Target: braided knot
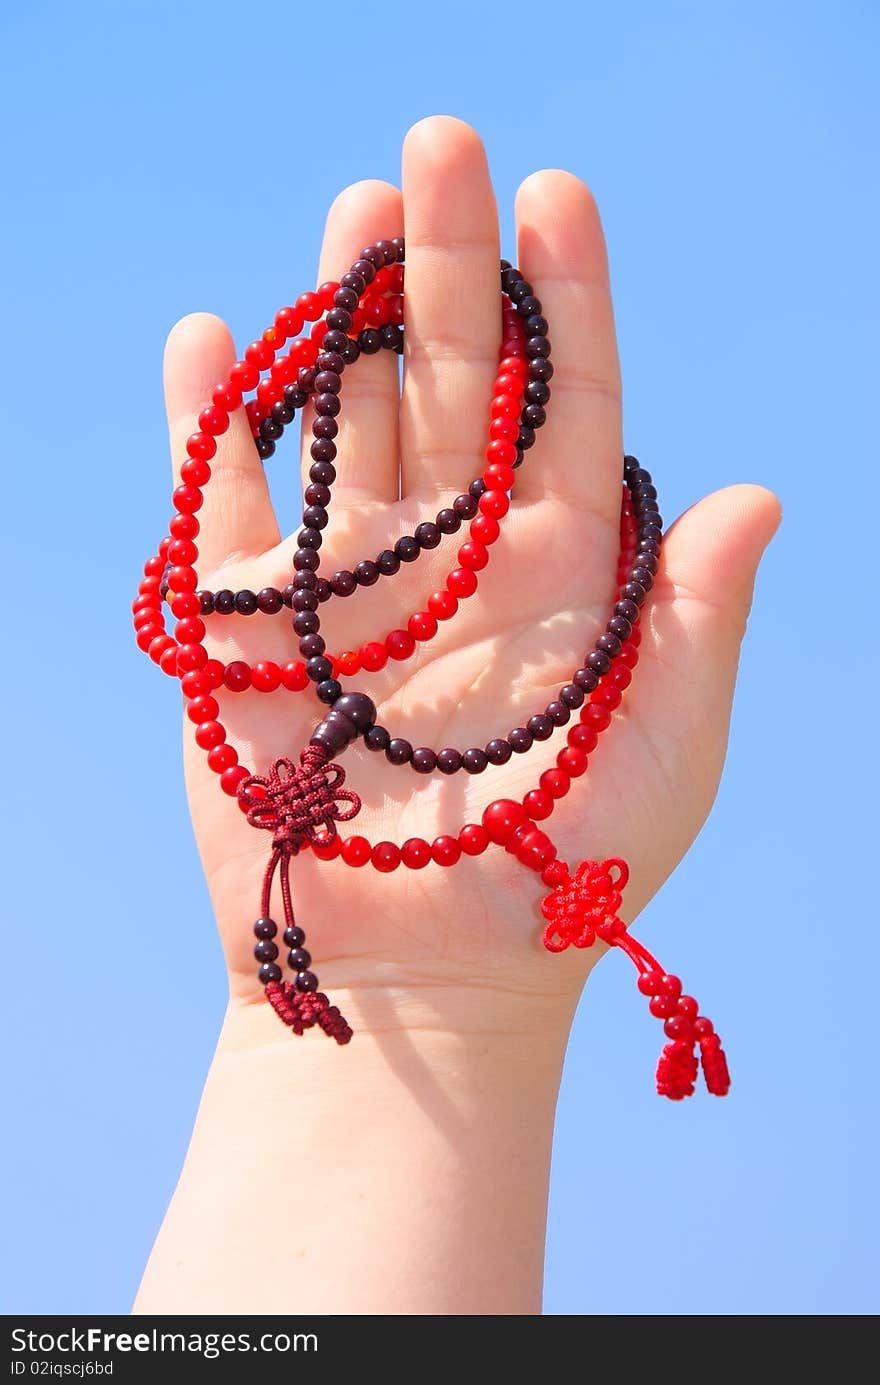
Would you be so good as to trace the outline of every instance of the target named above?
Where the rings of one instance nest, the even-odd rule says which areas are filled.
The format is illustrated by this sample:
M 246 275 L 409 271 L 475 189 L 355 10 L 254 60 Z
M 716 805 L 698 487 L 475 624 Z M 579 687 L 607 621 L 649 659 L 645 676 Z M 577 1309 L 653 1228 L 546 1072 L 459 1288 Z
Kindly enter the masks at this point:
M 543 934 L 544 946 L 552 952 L 561 952 L 571 945 L 581 949 L 591 947 L 598 938 L 610 944 L 623 934 L 626 926 L 618 916 L 622 901 L 622 892 L 630 874 L 625 862 L 617 858 L 610 858 L 600 863 L 590 860 L 580 862 L 572 876 L 566 867 L 564 877 L 542 901 L 540 910 L 548 921 Z
M 267 775 L 251 775 L 238 786 L 238 801 L 250 825 L 273 832 L 273 849 L 285 855 L 295 855 L 304 844 L 327 845 L 336 838 L 336 822 L 349 822 L 360 811 L 361 799 L 354 791 L 343 788 L 346 773 L 340 765 L 327 762 L 327 752 L 321 747 L 309 743 L 301 753 L 299 766 L 287 757 L 280 757 L 274 761 Z

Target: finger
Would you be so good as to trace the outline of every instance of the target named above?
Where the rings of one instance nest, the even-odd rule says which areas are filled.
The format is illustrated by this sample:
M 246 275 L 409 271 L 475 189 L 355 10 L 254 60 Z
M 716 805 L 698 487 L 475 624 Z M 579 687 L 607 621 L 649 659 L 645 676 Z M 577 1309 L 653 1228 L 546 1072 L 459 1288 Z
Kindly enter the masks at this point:
M 399 405 L 399 365 L 396 353 L 383 349 L 373 356 L 363 355 L 344 373 L 336 465 L 338 478 L 334 498 L 337 504 L 357 504 L 372 500 L 397 500 L 399 493 L 398 409 Z M 402 199 L 399 190 L 386 182 L 367 180 L 348 187 L 336 198 L 328 214 L 320 259 L 319 283 L 337 279 L 350 268 L 362 248 L 378 238 L 390 239 L 403 233 Z M 310 409 L 303 423 L 302 461 L 304 478 L 312 461 L 309 452 L 312 439 Z
M 488 413 L 501 336 L 501 309 L 497 212 L 485 152 L 477 134 L 466 124 L 450 117 L 430 117 L 411 128 L 403 148 L 403 185 L 406 238 L 404 388 L 401 409 L 402 493 L 430 493 L 464 485 L 480 472 L 488 433 Z
M 259 554 L 279 542 L 279 533 L 262 464 L 255 447 L 243 406 L 230 415 L 229 429 L 217 438 L 217 451 L 210 463 L 212 474 L 198 518 L 201 526 L 198 542 L 201 564 L 207 572 L 232 556 Z M 210 314 L 195 313 L 179 321 L 168 336 L 164 359 L 165 397 L 175 481 L 186 456 L 186 438 L 198 428 L 198 415 L 211 401 L 212 388 L 226 379 L 237 357 L 231 335 L 222 320 Z
M 694 776 L 695 782 L 705 781 L 708 796 L 703 808 L 708 811 L 722 766 L 741 643 L 746 628 L 758 565 L 779 524 L 782 510 L 775 494 L 757 485 L 738 485 L 713 493 L 686 512 L 671 528 L 664 541 L 658 577 L 646 613 L 645 654 L 652 659 L 650 678 L 635 681 L 633 691 L 640 719 L 651 731 L 661 753 L 684 755 L 704 772 Z
M 539 436 L 534 459 L 528 454 L 517 484 L 517 497 L 556 495 L 616 526 L 619 520 L 622 471 L 621 390 L 605 243 L 597 207 L 589 189 L 574 175 L 560 170 L 546 170 L 532 175 L 520 187 L 516 201 L 519 266 L 541 301 L 548 322 L 554 368 L 546 422 Z

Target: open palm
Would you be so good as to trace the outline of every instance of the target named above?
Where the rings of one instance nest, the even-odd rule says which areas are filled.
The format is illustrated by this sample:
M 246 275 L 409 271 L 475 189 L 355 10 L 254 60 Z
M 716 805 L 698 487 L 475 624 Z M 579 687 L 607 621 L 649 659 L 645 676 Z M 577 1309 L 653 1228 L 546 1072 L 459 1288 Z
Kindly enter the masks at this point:
M 604 244 L 596 208 L 586 187 L 567 172 L 547 171 L 529 177 L 517 195 L 518 264 L 545 305 L 556 367 L 547 422 L 517 479 L 513 505 L 477 593 L 412 660 L 348 681 L 375 699 L 384 724 L 416 745 L 478 747 L 543 709 L 591 646 L 614 600 L 623 453 L 619 378 Z M 497 216 L 483 150 L 476 133 L 457 120 L 433 117 L 409 132 L 403 153 L 403 195 L 384 182 L 359 183 L 339 196 L 329 214 L 318 280 L 338 277 L 368 241 L 406 232 L 406 379 L 399 399 L 396 356 L 364 357 L 345 374 L 336 485 L 320 568 L 325 575 L 374 555 L 445 505 L 480 471 L 500 335 Z M 616 721 L 548 825 L 564 860 L 619 854 L 632 864 L 624 912 L 631 919 L 662 883 L 692 842 L 713 800 L 722 764 L 739 649 L 757 563 L 778 522 L 778 502 L 760 487 L 740 486 L 712 495 L 679 519 L 669 535 L 644 619 L 641 660 Z M 386 875 L 302 856 L 294 865 L 294 897 L 321 980 L 357 1024 L 453 1023 L 453 1006 L 476 990 L 567 1013 L 577 996 L 590 957 L 578 952 L 551 959 L 538 947 L 540 882 L 495 848 L 477 860 Z M 376 841 L 454 834 L 496 797 L 520 798 L 555 759 L 564 732 L 482 775 L 421 776 L 357 745 L 345 754 L 346 769 L 365 806 L 352 830 Z M 258 589 L 287 582 L 296 539 L 281 539 L 245 416 L 240 410 L 220 443 L 202 514 L 200 578 L 203 586 Z M 186 725 L 186 773 L 193 822 L 231 971 L 234 997 L 257 997 L 252 931 L 269 843 L 220 791 Z M 322 608 L 322 630 L 332 651 L 353 648 L 402 624 L 444 580 L 458 544 L 451 538 L 391 579 Z M 173 329 L 166 352 L 166 388 L 173 457 L 179 462 L 195 416 L 236 356 L 227 329 L 214 317 L 195 314 Z M 278 754 L 296 755 L 325 710 L 310 694 L 221 693 L 221 716 L 243 761 L 261 773 Z M 297 658 L 290 619 L 283 615 L 208 619 L 211 652 L 224 661 Z M 282 446 L 271 464 L 276 486 L 296 485 Z

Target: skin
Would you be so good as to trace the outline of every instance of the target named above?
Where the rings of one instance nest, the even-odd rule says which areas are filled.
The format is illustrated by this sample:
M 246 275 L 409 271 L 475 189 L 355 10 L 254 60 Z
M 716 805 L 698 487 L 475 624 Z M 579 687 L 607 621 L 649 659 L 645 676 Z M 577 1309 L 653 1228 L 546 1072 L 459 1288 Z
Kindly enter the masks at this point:
M 550 1150 L 559 1078 L 573 1011 L 598 951 L 550 956 L 539 946 L 541 881 L 497 848 L 455 867 L 385 875 L 303 857 L 294 864 L 294 898 L 322 984 L 356 1029 L 344 1051 L 314 1032 L 293 1039 L 263 1002 L 255 978 L 251 934 L 269 842 L 219 789 L 186 723 L 184 761 L 192 820 L 229 968 L 230 1002 L 183 1171 L 142 1282 L 137 1312 L 539 1313 Z M 528 178 L 517 192 L 517 262 L 545 305 L 556 368 L 547 423 L 517 480 L 514 504 L 475 597 L 412 660 L 348 682 L 375 697 L 382 722 L 417 745 L 481 745 L 545 706 L 608 618 L 617 556 L 622 445 L 620 380 L 603 232 L 590 190 L 569 172 L 547 169 Z M 399 400 L 396 357 L 363 358 L 346 376 L 337 481 L 321 561 L 325 573 L 375 553 L 435 511 L 479 472 L 499 340 L 498 222 L 483 146 L 473 129 L 450 117 L 420 121 L 403 142 L 402 187 L 362 181 L 340 194 L 329 213 L 317 282 L 340 275 L 371 238 L 407 234 L 405 385 Z M 781 518 L 778 500 L 761 486 L 737 485 L 706 497 L 671 526 L 646 614 L 640 664 L 615 723 L 547 825 L 563 860 L 619 854 L 633 869 L 622 913 L 631 922 L 682 858 L 709 812 L 721 773 L 739 653 L 758 563 Z M 285 584 L 296 537 L 282 537 L 242 410 L 220 443 L 201 515 L 199 578 L 212 589 Z M 554 760 L 561 737 L 479 777 L 423 778 L 354 747 L 344 760 L 365 807 L 352 828 L 374 841 L 454 832 L 496 797 L 521 797 Z M 179 463 L 201 406 L 237 356 L 228 330 L 216 317 L 197 313 L 176 324 L 166 345 L 165 380 L 172 457 Z M 401 624 L 443 580 L 456 548 L 449 541 L 398 578 L 328 605 L 322 627 L 331 649 L 344 650 Z M 296 753 L 321 715 L 311 695 L 221 695 L 221 717 L 244 763 L 262 771 L 278 753 Z M 222 660 L 297 657 L 288 619 L 209 621 L 213 653 Z M 266 469 L 278 487 L 296 487 L 282 448 Z

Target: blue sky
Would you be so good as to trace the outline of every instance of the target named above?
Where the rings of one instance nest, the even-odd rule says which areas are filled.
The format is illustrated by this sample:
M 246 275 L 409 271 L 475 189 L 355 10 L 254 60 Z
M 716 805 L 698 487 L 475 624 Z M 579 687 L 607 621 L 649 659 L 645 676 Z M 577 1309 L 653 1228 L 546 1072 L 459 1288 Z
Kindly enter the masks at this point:
M 10 1119 L 0 1154 L 7 1261 L 0 1284 L 3 1311 L 126 1312 L 180 1163 L 224 1001 L 222 969 L 178 774 L 177 702 L 133 648 L 127 619 L 131 587 L 167 510 L 167 466 L 160 379 L 161 346 L 172 321 L 194 308 L 219 311 L 243 340 L 313 274 L 326 204 L 343 185 L 365 176 L 397 178 L 400 139 L 414 119 L 443 110 L 472 121 L 487 141 L 509 251 L 515 186 L 538 166 L 569 166 L 597 192 L 609 238 L 625 381 L 627 442 L 661 478 L 666 516 L 729 481 L 761 480 L 781 494 L 786 518 L 762 568 L 743 658 L 728 764 L 713 818 L 644 919 L 640 936 L 677 958 L 723 1028 L 737 1078 L 730 1101 L 668 1108 L 644 1079 L 657 1039 L 623 965 L 599 968 L 576 1023 L 561 1099 L 552 1189 L 546 1304 L 548 1313 L 861 1313 L 877 1311 L 876 1141 L 876 853 L 870 823 L 877 821 L 874 489 L 878 224 L 876 70 L 880 17 L 872 4 L 583 4 L 366 8 L 343 1 L 314 13 L 282 3 L 91 3 L 0 6 L 0 113 L 5 201 L 0 226 L 0 436 L 5 460 L 7 673 L 1 689 L 6 796 L 3 1054 Z M 193 957 L 205 981 L 197 997 L 190 986 Z

